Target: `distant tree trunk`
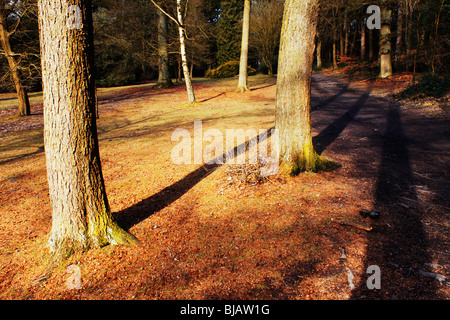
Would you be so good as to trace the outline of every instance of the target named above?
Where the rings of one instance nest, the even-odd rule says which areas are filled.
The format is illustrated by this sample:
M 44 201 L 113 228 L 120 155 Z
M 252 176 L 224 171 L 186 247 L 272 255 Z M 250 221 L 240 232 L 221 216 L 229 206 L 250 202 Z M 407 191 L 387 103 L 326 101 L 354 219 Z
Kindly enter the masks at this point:
M 332 47 L 332 54 L 333 64 L 333 68 L 336 69 L 338 68 L 337 61 L 337 47 L 336 43 L 337 39 L 337 28 L 335 18 L 333 21 L 333 29 L 332 42 L 333 40 Z
M 180 45 L 180 49 L 182 64 L 183 71 L 187 90 L 189 103 L 191 104 L 196 102 L 196 100 L 192 84 L 188 66 L 186 50 L 185 39 L 185 32 L 181 4 L 181 0 L 177 0 L 177 12 L 179 36 Z
M 244 5 L 242 35 L 241 52 L 240 61 L 239 76 L 239 80 L 238 84 L 237 91 L 241 92 L 248 91 L 248 54 L 249 40 L 250 20 L 251 0 L 245 0 Z
M 337 54 L 336 41 L 333 41 L 332 48 L 333 65 L 333 68 L 336 69 L 338 68 L 337 59 Z
M 356 47 L 356 40 L 358 32 L 358 28 L 355 28 L 354 30 L 353 37 L 350 49 L 350 56 L 353 56 L 354 51 Z
M 29 101 L 28 96 L 21 82 L 20 75 L 19 66 L 14 56 L 14 53 L 11 47 L 10 40 L 10 34 L 7 26 L 6 15 L 4 11 L 4 5 L 2 4 L 0 11 L 0 35 L 2 47 L 8 62 L 9 67 L 12 79 L 14 83 L 18 99 L 18 114 L 21 116 L 26 116 L 31 114 L 30 109 L 30 105 Z
M 408 26 L 406 30 L 406 55 L 405 70 L 407 73 L 410 69 L 411 59 L 412 46 L 413 48 L 412 41 L 413 29 L 414 23 L 413 25 L 413 20 L 412 9 L 408 14 Z
M 176 82 L 179 83 L 181 83 L 182 79 L 182 69 L 181 54 L 177 59 L 177 66 L 178 64 L 177 73 L 177 78 Z
M 370 62 L 372 62 L 374 58 L 374 45 L 373 40 L 374 42 L 373 35 L 373 29 L 371 29 L 368 31 L 369 35 L 369 56 L 368 58 Z
M 138 240 L 118 226 L 113 220 L 107 199 L 100 161 L 95 112 L 95 87 L 93 71 L 93 40 L 91 0 L 76 0 L 81 16 L 79 28 L 68 28 L 68 6 L 66 1 L 54 0 L 38 0 L 39 16 L 42 74 L 44 93 L 44 137 L 49 191 L 52 208 L 53 223 L 48 244 L 51 250 L 57 258 L 65 258 L 72 253 L 111 244 L 135 244 Z
M 348 18 L 347 13 L 345 13 L 344 20 L 344 43 L 345 41 L 344 48 L 344 55 L 347 56 L 348 56 L 349 50 L 348 51 L 349 37 L 349 31 Z
M 161 10 L 157 10 L 158 16 L 158 43 L 159 65 L 159 75 L 157 84 L 154 86 L 157 88 L 169 88 L 174 86 L 171 77 L 169 65 L 168 41 L 167 39 L 168 35 L 167 16 Z
M 317 61 L 316 63 L 316 67 L 319 69 L 323 68 L 322 67 L 322 52 L 321 54 L 322 48 L 322 42 L 319 31 L 317 31 L 317 39 L 316 56 Z
M 398 3 L 398 12 L 397 27 L 396 48 L 396 60 L 398 60 L 403 50 L 403 27 L 404 19 L 403 4 L 400 0 Z
M 381 19 L 380 42 L 380 77 L 384 78 L 388 77 L 392 75 L 391 45 L 391 35 L 390 22 L 392 10 L 385 6 L 381 8 Z
M 364 22 L 364 20 L 362 20 L 361 23 L 361 44 L 360 59 L 363 60 L 365 59 L 366 55 L 366 26 Z
M 280 137 L 280 169 L 283 173 L 296 174 L 305 170 L 317 170 L 319 157 L 313 147 L 311 131 L 311 78 L 314 55 L 315 40 L 319 0 L 286 0 L 280 46 L 277 86 L 276 127 L 279 131 Z

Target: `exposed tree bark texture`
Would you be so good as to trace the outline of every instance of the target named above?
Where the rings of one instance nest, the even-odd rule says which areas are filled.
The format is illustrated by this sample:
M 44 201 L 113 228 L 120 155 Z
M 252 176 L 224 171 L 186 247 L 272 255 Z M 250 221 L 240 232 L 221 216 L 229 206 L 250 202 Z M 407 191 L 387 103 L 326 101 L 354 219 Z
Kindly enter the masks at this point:
M 18 115 L 23 116 L 30 115 L 30 105 L 29 101 L 28 96 L 21 82 L 20 75 L 19 65 L 16 60 L 15 55 L 11 47 L 10 38 L 10 33 L 8 30 L 6 15 L 4 9 L 3 0 L 0 7 L 0 38 L 2 47 L 8 62 L 9 70 L 12 79 L 15 86 L 16 91 L 18 99 Z
M 44 137 L 49 191 L 52 208 L 52 227 L 48 243 L 51 250 L 57 258 L 64 258 L 75 252 L 103 246 L 109 244 L 137 244 L 136 238 L 123 230 L 113 220 L 107 198 L 101 169 L 95 112 L 95 86 L 93 72 L 93 38 L 91 4 L 91 0 L 79 0 L 71 2 L 78 6 L 81 15 L 79 27 L 73 28 L 68 27 L 68 2 L 60 0 L 39 0 L 39 18 L 44 96 Z
M 174 85 L 171 79 L 169 64 L 168 39 L 167 41 L 168 35 L 167 16 L 161 10 L 157 10 L 158 16 L 158 43 L 159 65 L 159 72 L 158 81 L 154 88 L 169 88 L 174 86 Z
M 191 104 L 196 102 L 196 100 L 193 88 L 189 71 L 187 59 L 185 39 L 186 39 L 181 5 L 181 0 L 177 0 L 177 10 L 178 28 L 179 32 L 180 50 L 181 57 L 182 63 L 182 67 L 184 75 L 186 87 L 187 88 L 188 96 L 189 103 Z
M 245 0 L 244 4 L 243 21 L 242 34 L 241 53 L 240 60 L 239 79 L 237 91 L 241 92 L 248 91 L 248 76 L 247 72 L 248 68 L 248 58 L 249 38 L 250 20 L 251 0 Z
M 392 10 L 385 6 L 381 8 L 381 19 L 380 42 L 380 77 L 384 78 L 388 77 L 392 75 L 391 44 L 391 35 L 390 22 L 391 18 Z
M 313 147 L 311 131 L 311 120 L 310 116 L 311 106 L 311 79 L 317 20 L 319 0 L 310 0 L 306 1 L 296 0 L 286 0 L 281 37 L 278 72 L 277 87 L 276 127 L 279 131 L 280 137 L 280 171 L 289 174 L 296 174 L 301 171 L 317 169 L 319 157 Z

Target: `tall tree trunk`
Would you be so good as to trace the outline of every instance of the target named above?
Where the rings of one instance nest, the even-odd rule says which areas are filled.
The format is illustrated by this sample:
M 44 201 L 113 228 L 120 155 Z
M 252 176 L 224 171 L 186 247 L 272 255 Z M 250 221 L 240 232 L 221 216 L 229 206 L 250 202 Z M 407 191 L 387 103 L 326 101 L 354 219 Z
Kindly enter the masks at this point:
M 239 80 L 237 90 L 241 92 L 248 91 L 248 56 L 249 38 L 250 20 L 251 0 L 245 0 L 244 5 L 242 35 L 241 52 L 240 61 L 239 76 Z
M 337 53 L 336 42 L 337 41 L 333 40 L 332 49 L 333 64 L 333 68 L 336 69 L 338 68 L 337 59 Z
M 360 59 L 363 60 L 365 59 L 366 55 L 366 26 L 364 22 L 364 20 L 362 20 L 361 23 L 361 44 Z
M 4 11 L 4 6 L 3 3 L 0 9 L 0 37 L 3 50 L 5 53 L 8 63 L 12 80 L 15 86 L 16 91 L 18 99 L 18 115 L 22 116 L 26 116 L 31 114 L 30 109 L 30 105 L 29 101 L 28 96 L 21 82 L 20 75 L 19 66 L 14 56 L 14 53 L 11 47 L 10 40 L 10 34 L 7 26 L 6 15 Z
M 346 11 L 344 18 L 344 35 L 345 33 L 344 40 L 345 43 L 344 48 L 344 55 L 347 56 L 348 56 L 349 50 L 348 51 L 349 43 L 349 28 L 347 12 Z
M 180 49 L 182 64 L 183 71 L 187 90 L 189 103 L 191 104 L 196 102 L 196 100 L 192 84 L 188 66 L 186 50 L 185 38 L 185 32 L 181 4 L 181 0 L 177 0 L 177 13 L 179 36 L 180 45 Z
M 283 173 L 296 174 L 305 170 L 317 170 L 319 157 L 313 147 L 311 131 L 311 78 L 314 55 L 315 40 L 319 0 L 286 0 L 280 46 L 277 86 L 276 127 L 279 131 L 280 137 L 280 169 Z
M 135 244 L 138 240 L 118 226 L 113 220 L 107 198 L 101 169 L 95 112 L 95 86 L 93 72 L 93 40 L 91 0 L 74 0 L 80 11 L 80 28 L 68 28 L 68 5 L 66 1 L 56 0 L 38 0 L 43 85 L 44 91 L 44 135 L 48 182 L 53 218 L 49 241 L 49 247 L 56 257 L 64 258 L 73 253 L 110 244 Z
M 323 68 L 322 67 L 322 52 L 321 54 L 322 48 L 322 42 L 319 31 L 317 31 L 317 40 L 316 55 L 316 59 L 317 59 L 316 63 L 316 67 L 319 69 Z
M 358 32 L 358 28 L 355 28 L 354 30 L 353 37 L 350 49 L 350 56 L 353 56 L 354 51 L 356 47 L 356 40 Z
M 374 33 L 373 29 L 369 29 L 371 30 L 368 30 L 369 38 L 369 56 L 368 58 L 370 62 L 372 62 L 374 58 L 374 41 L 373 37 Z
M 398 12 L 397 27 L 396 48 L 396 60 L 398 60 L 403 50 L 403 27 L 404 19 L 403 2 L 399 0 L 398 5 Z
M 337 47 L 336 43 L 337 39 L 337 32 L 336 19 L 333 19 L 333 27 L 332 42 L 333 40 L 332 47 L 332 52 L 333 68 L 336 69 L 338 68 L 337 61 Z
M 413 45 L 412 45 L 413 25 L 414 27 L 413 20 L 413 12 L 411 9 L 407 16 L 408 23 L 408 26 L 406 30 L 406 55 L 405 70 L 407 73 L 410 69 L 411 59 L 411 54 Z
M 155 87 L 158 88 L 169 88 L 174 86 L 171 77 L 169 65 L 168 39 L 167 15 L 160 10 L 157 10 L 158 16 L 158 43 L 159 65 L 159 72 L 158 81 Z
M 384 6 L 381 9 L 381 19 L 380 42 L 380 77 L 384 78 L 388 77 L 392 75 L 391 44 L 391 34 L 390 23 L 392 10 Z

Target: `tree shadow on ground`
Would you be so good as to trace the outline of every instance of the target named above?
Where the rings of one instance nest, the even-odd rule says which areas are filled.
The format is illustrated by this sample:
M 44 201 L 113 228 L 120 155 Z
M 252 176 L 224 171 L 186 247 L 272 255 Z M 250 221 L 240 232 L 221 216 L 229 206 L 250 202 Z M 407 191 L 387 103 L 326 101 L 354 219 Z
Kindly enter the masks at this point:
M 217 164 L 207 165 L 205 164 L 170 186 L 130 207 L 123 210 L 114 215 L 120 226 L 127 230 L 133 226 L 153 215 L 178 199 L 186 193 L 198 183 L 218 169 L 221 165 Z M 338 137 L 349 123 L 355 118 L 369 96 L 369 93 L 363 93 L 354 104 L 345 114 L 330 125 L 316 137 L 314 138 L 315 144 L 320 153 Z M 324 107 L 333 102 L 346 92 L 348 85 L 339 85 L 340 91 L 327 99 L 317 101 L 316 108 Z M 234 155 L 238 155 L 239 150 L 247 151 L 250 141 L 247 141 L 243 150 L 241 145 L 234 148 Z M 269 129 L 266 135 L 260 135 L 256 138 L 258 143 L 270 137 L 271 129 Z M 226 153 L 221 156 L 225 159 Z
M 416 269 L 423 266 L 429 259 L 427 237 L 422 222 L 425 212 L 422 206 L 411 208 L 405 204 L 402 195 L 408 194 L 408 198 L 417 202 L 417 195 L 414 189 L 415 182 L 412 172 L 407 140 L 404 133 L 398 105 L 392 104 L 388 108 L 387 121 L 387 126 L 383 139 L 381 160 L 375 194 L 374 209 L 380 211 L 381 215 L 380 222 L 375 224 L 374 231 L 367 236 L 368 244 L 364 264 L 367 267 L 373 264 L 381 268 L 381 289 L 369 289 L 366 281 L 362 281 L 352 293 L 351 299 L 387 299 L 436 298 L 435 285 L 418 286 L 418 279 L 412 279 Z
M 313 138 L 313 142 L 314 148 L 319 155 L 333 142 L 356 117 L 363 106 L 368 99 L 371 93 L 363 93 L 348 111 L 343 115 L 332 123 Z M 323 106 L 325 104 L 319 103 Z M 339 96 L 342 94 L 338 94 Z
M 121 227 L 127 230 L 133 226 L 146 219 L 169 205 L 181 197 L 197 184 L 210 175 L 223 165 L 218 163 L 217 159 L 221 159 L 221 162 L 224 163 L 231 151 L 227 151 L 227 152 L 210 161 L 214 164 L 205 164 L 194 171 L 190 173 L 180 180 L 149 197 L 130 207 L 115 214 L 115 219 Z M 254 140 L 259 143 L 271 137 L 272 130 L 270 128 L 265 134 L 261 134 L 242 144 L 237 146 L 233 150 L 234 157 L 238 157 L 241 153 L 245 153 Z

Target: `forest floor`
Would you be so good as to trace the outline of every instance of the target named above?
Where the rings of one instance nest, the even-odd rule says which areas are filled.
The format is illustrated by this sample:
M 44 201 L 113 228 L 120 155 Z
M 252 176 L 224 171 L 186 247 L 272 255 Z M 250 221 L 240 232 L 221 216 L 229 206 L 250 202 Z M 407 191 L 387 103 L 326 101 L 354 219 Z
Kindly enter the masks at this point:
M 32 97 L 32 116 L 19 118 L 15 116 L 14 101 L 8 94 L 0 97 L 0 299 L 338 299 L 450 299 L 450 122 L 443 112 L 430 111 L 426 106 L 397 103 L 389 98 L 395 79 L 351 82 L 336 72 L 325 70 L 313 75 L 312 93 L 313 99 L 312 123 L 315 149 L 323 156 L 342 165 L 331 172 L 303 173 L 295 177 L 272 176 L 261 181 L 251 180 L 242 182 L 235 166 L 175 165 L 171 158 L 172 149 L 179 143 L 171 141 L 172 132 L 177 128 L 187 129 L 194 138 L 194 121 L 202 120 L 203 130 L 218 129 L 225 136 L 225 129 L 268 129 L 274 126 L 276 78 L 259 75 L 250 78 L 251 92 L 235 93 L 236 79 L 193 81 L 199 104 L 186 107 L 187 94 L 182 83 L 172 89 L 156 90 L 146 85 L 99 90 L 99 138 L 103 172 L 110 206 L 118 222 L 140 240 L 140 245 L 132 247 L 110 246 L 73 255 L 44 281 L 35 281 L 44 271 L 42 262 L 47 252 L 46 242 L 51 226 L 51 206 L 49 200 L 44 157 L 42 101 L 38 93 Z M 373 279 L 367 269 L 374 264 L 381 269 L 381 288 L 370 290 L 367 285 Z M 81 289 L 71 289 L 71 265 L 78 265 L 81 277 Z M 361 214 L 361 210 L 379 210 L 379 219 L 372 219 Z M 354 225 L 372 228 L 363 231 Z

